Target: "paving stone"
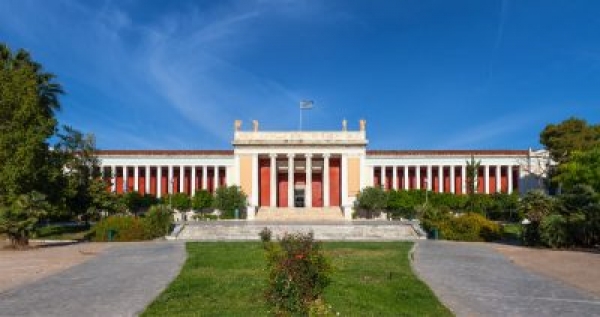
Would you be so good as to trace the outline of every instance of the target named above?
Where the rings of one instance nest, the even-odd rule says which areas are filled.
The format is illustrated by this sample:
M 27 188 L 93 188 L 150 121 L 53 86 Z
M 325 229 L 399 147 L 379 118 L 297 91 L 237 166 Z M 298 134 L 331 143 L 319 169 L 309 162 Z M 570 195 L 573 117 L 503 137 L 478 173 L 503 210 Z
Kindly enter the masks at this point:
M 133 316 L 139 314 L 168 284 L 178 273 L 185 259 L 184 243 L 160 242 L 150 242 L 148 243 L 118 243 L 93 259 L 49 277 L 0 293 L 0 316 L 58 316 L 62 317 L 79 316 Z
M 490 244 L 480 243 L 467 243 L 425 240 L 417 242 L 414 266 L 418 274 L 433 290 L 444 303 L 458 316 L 600 316 L 600 299 L 583 291 L 549 278 L 526 270 L 510 262 L 507 258 L 495 251 Z

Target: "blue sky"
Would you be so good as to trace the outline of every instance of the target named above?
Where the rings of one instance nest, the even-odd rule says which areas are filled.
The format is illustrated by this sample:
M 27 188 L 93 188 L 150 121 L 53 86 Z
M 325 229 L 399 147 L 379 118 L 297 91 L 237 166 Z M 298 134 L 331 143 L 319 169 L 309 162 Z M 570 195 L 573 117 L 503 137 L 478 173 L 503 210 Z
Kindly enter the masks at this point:
M 350 129 L 358 129 L 358 119 L 366 119 L 370 149 L 522 149 L 539 147 L 538 135 L 544 126 L 576 115 L 598 124 L 600 119 L 600 1 L 382 1 L 318 0 L 162 1 L 155 0 L 89 1 L 56 0 L 50 1 L 0 0 L 0 40 L 14 49 L 25 48 L 51 72 L 57 74 L 67 93 L 62 99 L 61 122 L 96 135 L 100 149 L 230 149 L 234 119 L 244 120 L 244 129 L 250 129 L 250 120 L 259 120 L 262 130 L 296 130 L 299 124 L 299 100 L 314 99 L 315 109 L 304 112 L 304 130 L 341 130 L 341 121 L 346 118 Z

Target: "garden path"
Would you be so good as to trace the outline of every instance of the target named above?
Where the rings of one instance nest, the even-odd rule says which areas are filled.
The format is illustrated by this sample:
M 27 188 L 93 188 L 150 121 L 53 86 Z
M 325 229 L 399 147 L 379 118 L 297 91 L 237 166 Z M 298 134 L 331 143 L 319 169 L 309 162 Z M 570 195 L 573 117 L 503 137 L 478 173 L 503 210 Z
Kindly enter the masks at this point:
M 495 249 L 495 245 L 483 243 L 467 243 L 444 241 L 419 241 L 416 246 L 414 266 L 417 273 L 433 290 L 440 299 L 445 304 L 458 316 L 600 316 L 600 299 L 592 294 L 563 283 L 556 279 L 541 275 L 517 266 Z
M 159 242 L 144 242 L 140 243 L 114 243 L 97 256 L 81 264 L 34 282 L 16 287 L 0 293 L 0 316 L 133 316 L 139 314 L 168 284 L 178 273 L 185 259 L 185 247 L 184 243 Z

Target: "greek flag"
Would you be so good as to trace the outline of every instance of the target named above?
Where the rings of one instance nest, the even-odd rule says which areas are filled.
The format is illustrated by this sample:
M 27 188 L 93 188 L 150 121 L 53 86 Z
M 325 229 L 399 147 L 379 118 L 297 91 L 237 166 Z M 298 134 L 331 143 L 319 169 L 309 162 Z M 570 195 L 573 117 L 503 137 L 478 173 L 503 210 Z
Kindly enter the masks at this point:
M 314 105 L 314 102 L 311 100 L 304 100 L 300 102 L 300 109 L 312 109 Z

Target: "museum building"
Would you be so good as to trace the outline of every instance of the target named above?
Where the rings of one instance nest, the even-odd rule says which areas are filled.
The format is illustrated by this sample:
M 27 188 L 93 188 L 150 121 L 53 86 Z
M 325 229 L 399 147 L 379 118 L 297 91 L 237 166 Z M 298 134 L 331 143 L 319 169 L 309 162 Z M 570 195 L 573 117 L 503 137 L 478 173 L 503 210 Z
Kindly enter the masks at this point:
M 366 121 L 360 120 L 358 130 L 349 130 L 344 119 L 340 131 L 261 131 L 257 121 L 253 121 L 252 130 L 243 130 L 241 121 L 235 120 L 232 150 L 107 150 L 99 151 L 102 172 L 112 191 L 119 193 L 130 191 L 154 195 L 159 198 L 169 193 L 193 193 L 198 190 L 206 190 L 212 193 L 220 186 L 238 185 L 248 195 L 249 205 L 257 210 L 261 208 L 319 208 L 351 206 L 360 190 L 368 186 L 381 186 L 386 189 L 425 189 L 436 192 L 466 194 L 466 166 L 471 157 L 480 162 L 476 184 L 477 192 L 488 194 L 498 192 L 507 193 L 524 192 L 539 185 L 548 157 L 546 151 L 516 150 L 367 150 Z

